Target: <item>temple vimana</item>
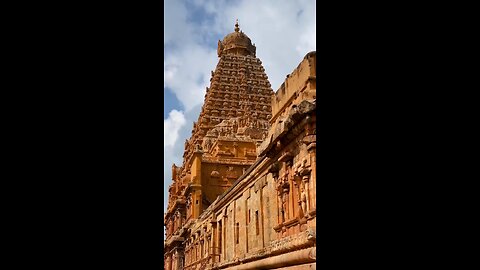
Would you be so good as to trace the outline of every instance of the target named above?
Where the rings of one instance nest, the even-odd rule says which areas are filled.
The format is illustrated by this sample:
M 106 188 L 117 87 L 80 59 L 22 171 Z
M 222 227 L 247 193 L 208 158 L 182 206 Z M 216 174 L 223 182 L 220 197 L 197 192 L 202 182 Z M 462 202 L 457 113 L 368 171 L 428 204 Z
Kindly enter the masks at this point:
M 192 135 L 185 143 L 182 166 L 172 165 L 172 183 L 169 187 L 168 209 L 163 218 L 166 228 L 166 239 L 164 243 L 164 268 L 168 270 L 187 269 L 315 269 L 316 265 L 316 78 L 316 52 L 309 52 L 275 93 L 272 89 L 261 62 L 256 56 L 256 48 L 247 35 L 240 30 L 237 22 L 234 31 L 218 42 L 218 63 L 211 75 L 210 86 L 206 88 L 205 101 L 198 119 L 193 125 Z

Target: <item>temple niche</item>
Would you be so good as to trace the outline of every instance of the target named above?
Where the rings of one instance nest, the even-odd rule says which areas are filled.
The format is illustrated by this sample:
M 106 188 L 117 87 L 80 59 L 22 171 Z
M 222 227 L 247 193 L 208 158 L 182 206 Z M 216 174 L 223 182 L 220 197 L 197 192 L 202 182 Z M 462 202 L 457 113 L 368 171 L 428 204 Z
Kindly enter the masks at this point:
M 237 21 L 233 32 L 225 36 L 217 45 L 218 63 L 215 70 L 211 72 L 210 84 L 206 89 L 205 101 L 198 119 L 193 125 L 191 137 L 185 141 L 182 166 L 172 165 L 172 183 L 169 188 L 169 202 L 164 218 L 166 228 L 165 253 L 165 269 L 284 269 L 292 267 L 296 269 L 313 269 L 316 264 L 315 230 L 316 218 L 315 190 L 316 182 L 316 74 L 316 52 L 309 52 L 277 91 L 273 91 L 261 62 L 256 56 L 256 48 L 247 35 L 241 31 Z

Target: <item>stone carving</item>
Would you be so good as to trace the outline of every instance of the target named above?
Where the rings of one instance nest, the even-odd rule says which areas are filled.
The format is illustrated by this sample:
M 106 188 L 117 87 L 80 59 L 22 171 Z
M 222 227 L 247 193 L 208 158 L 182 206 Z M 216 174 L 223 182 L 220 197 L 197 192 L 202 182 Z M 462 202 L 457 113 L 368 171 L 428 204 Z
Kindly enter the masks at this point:
M 234 167 L 233 166 L 229 166 L 226 173 L 226 178 L 235 179 L 238 177 L 237 172 L 234 171 Z
M 311 243 L 315 241 L 315 230 L 310 228 L 305 231 L 300 233 L 272 241 L 270 244 L 270 248 L 273 253 L 277 253 L 290 250 L 290 251 L 300 249 L 307 246 L 311 246 Z
M 206 151 L 209 151 L 212 144 L 212 140 L 210 138 L 206 138 L 204 141 L 204 146 L 203 146 Z
M 313 197 L 316 178 L 310 175 L 315 164 L 311 148 L 316 146 L 313 137 L 300 138 L 299 133 L 312 137 L 315 133 L 314 117 L 315 102 L 310 100 L 314 93 L 294 96 L 290 106 L 278 107 L 280 111 L 272 111 L 272 102 L 282 102 L 280 95 L 274 95 L 260 60 L 255 58 L 255 49 L 248 37 L 238 30 L 219 41 L 217 51 L 220 60 L 215 70 L 211 72 L 210 86 L 206 88 L 205 101 L 198 119 L 193 126 L 191 138 L 186 139 L 182 167 L 172 166 L 172 176 L 174 183 L 170 186 L 168 207 L 164 217 L 167 234 L 164 257 L 168 269 L 226 269 L 242 263 L 249 263 L 283 253 L 314 246 L 315 235 L 308 231 L 315 223 L 315 203 L 308 204 Z M 291 85 L 306 93 L 310 88 L 301 81 L 283 86 L 289 93 Z M 266 159 L 259 160 L 257 155 L 262 154 L 258 144 L 263 141 L 267 144 L 265 151 L 269 151 Z M 248 227 L 240 229 L 240 243 L 235 246 L 235 223 Z M 246 203 L 238 199 L 244 194 L 252 188 L 251 201 Z M 291 157 L 280 161 L 280 155 L 285 152 L 287 147 L 294 150 Z M 232 190 L 231 185 L 248 170 L 248 174 Z M 297 97 L 309 97 L 309 104 L 300 104 Z M 275 123 L 274 129 L 270 128 L 270 120 Z M 273 227 L 273 234 L 265 233 Z M 314 258 L 315 254 L 309 254 L 308 258 Z M 252 167 L 256 160 L 261 162 Z M 254 237 L 246 237 L 247 232 Z M 310 156 L 304 157 L 306 151 Z
M 306 215 L 308 213 L 307 210 L 307 197 L 304 185 L 301 185 L 301 198 L 300 198 L 303 215 Z
M 276 182 L 276 185 L 277 195 L 279 199 L 279 204 L 280 224 L 281 224 L 286 222 L 288 217 L 289 217 L 288 209 L 289 197 L 290 187 L 289 178 L 289 174 L 288 170 L 287 170 L 282 177 L 276 178 L 274 178 Z M 272 171 L 277 169 L 271 167 L 270 169 L 271 173 Z
M 216 178 L 220 177 L 220 173 L 218 171 L 214 170 L 215 171 L 212 171 L 210 175 L 212 176 L 210 177 Z
M 221 41 L 219 39 L 218 44 L 217 51 L 217 55 L 220 57 L 223 50 L 223 45 Z

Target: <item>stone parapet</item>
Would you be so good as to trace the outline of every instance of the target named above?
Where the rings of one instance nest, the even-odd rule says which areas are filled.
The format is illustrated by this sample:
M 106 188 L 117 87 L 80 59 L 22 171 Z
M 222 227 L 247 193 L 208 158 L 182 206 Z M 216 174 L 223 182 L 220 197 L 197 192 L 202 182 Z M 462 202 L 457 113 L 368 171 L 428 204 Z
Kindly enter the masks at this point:
M 292 73 L 287 76 L 284 82 L 276 92 L 274 97 L 272 100 L 272 116 L 271 123 L 275 122 L 282 112 L 293 103 L 299 96 L 301 99 L 310 98 L 315 99 L 316 82 L 316 52 L 309 52 L 304 58 L 304 59 Z M 304 97 L 305 93 L 309 93 L 311 97 Z
M 289 133 L 289 132 L 296 131 L 296 133 L 303 132 L 302 128 L 307 124 L 313 120 L 307 116 L 310 114 L 315 113 L 316 107 L 316 100 L 302 100 L 298 105 L 294 105 L 292 109 L 288 111 L 283 119 L 279 120 L 273 125 L 268 134 L 267 140 L 262 143 L 258 149 L 259 156 L 266 155 L 269 150 L 276 148 L 281 148 L 281 145 L 279 145 L 279 141 Z M 292 134 L 293 137 L 297 134 Z

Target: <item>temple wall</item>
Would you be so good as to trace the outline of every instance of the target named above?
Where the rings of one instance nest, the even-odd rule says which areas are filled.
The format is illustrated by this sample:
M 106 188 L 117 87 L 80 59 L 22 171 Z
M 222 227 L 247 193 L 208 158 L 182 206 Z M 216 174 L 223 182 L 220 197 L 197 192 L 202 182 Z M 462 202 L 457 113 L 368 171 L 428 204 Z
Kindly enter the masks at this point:
M 204 193 L 206 200 L 212 203 L 218 196 L 222 194 L 232 185 L 234 181 L 240 177 L 243 173 L 250 165 L 243 165 L 223 163 L 218 163 L 202 162 L 202 170 L 201 183 L 204 188 Z
M 284 85 L 285 91 L 280 88 L 271 104 L 275 108 L 267 138 L 258 149 L 259 157 L 254 164 L 202 213 L 191 226 L 184 244 L 187 258 L 185 269 L 267 269 L 272 268 L 287 269 L 316 269 L 316 202 L 316 123 L 316 85 L 315 78 L 316 58 L 315 53 L 309 53 L 294 72 L 292 72 Z M 205 171 L 210 171 L 216 166 L 220 175 L 229 172 L 218 165 L 204 165 Z
M 285 81 L 276 92 L 274 97 L 272 100 L 272 117 L 270 122 L 274 123 L 282 112 L 284 112 L 287 107 L 291 105 L 294 100 L 299 101 L 307 98 L 305 97 L 298 98 L 296 97 L 306 90 L 316 90 L 316 56 L 315 51 L 306 55 L 304 59 L 292 73 L 288 75 Z M 313 91 L 313 95 L 315 95 L 315 91 Z

